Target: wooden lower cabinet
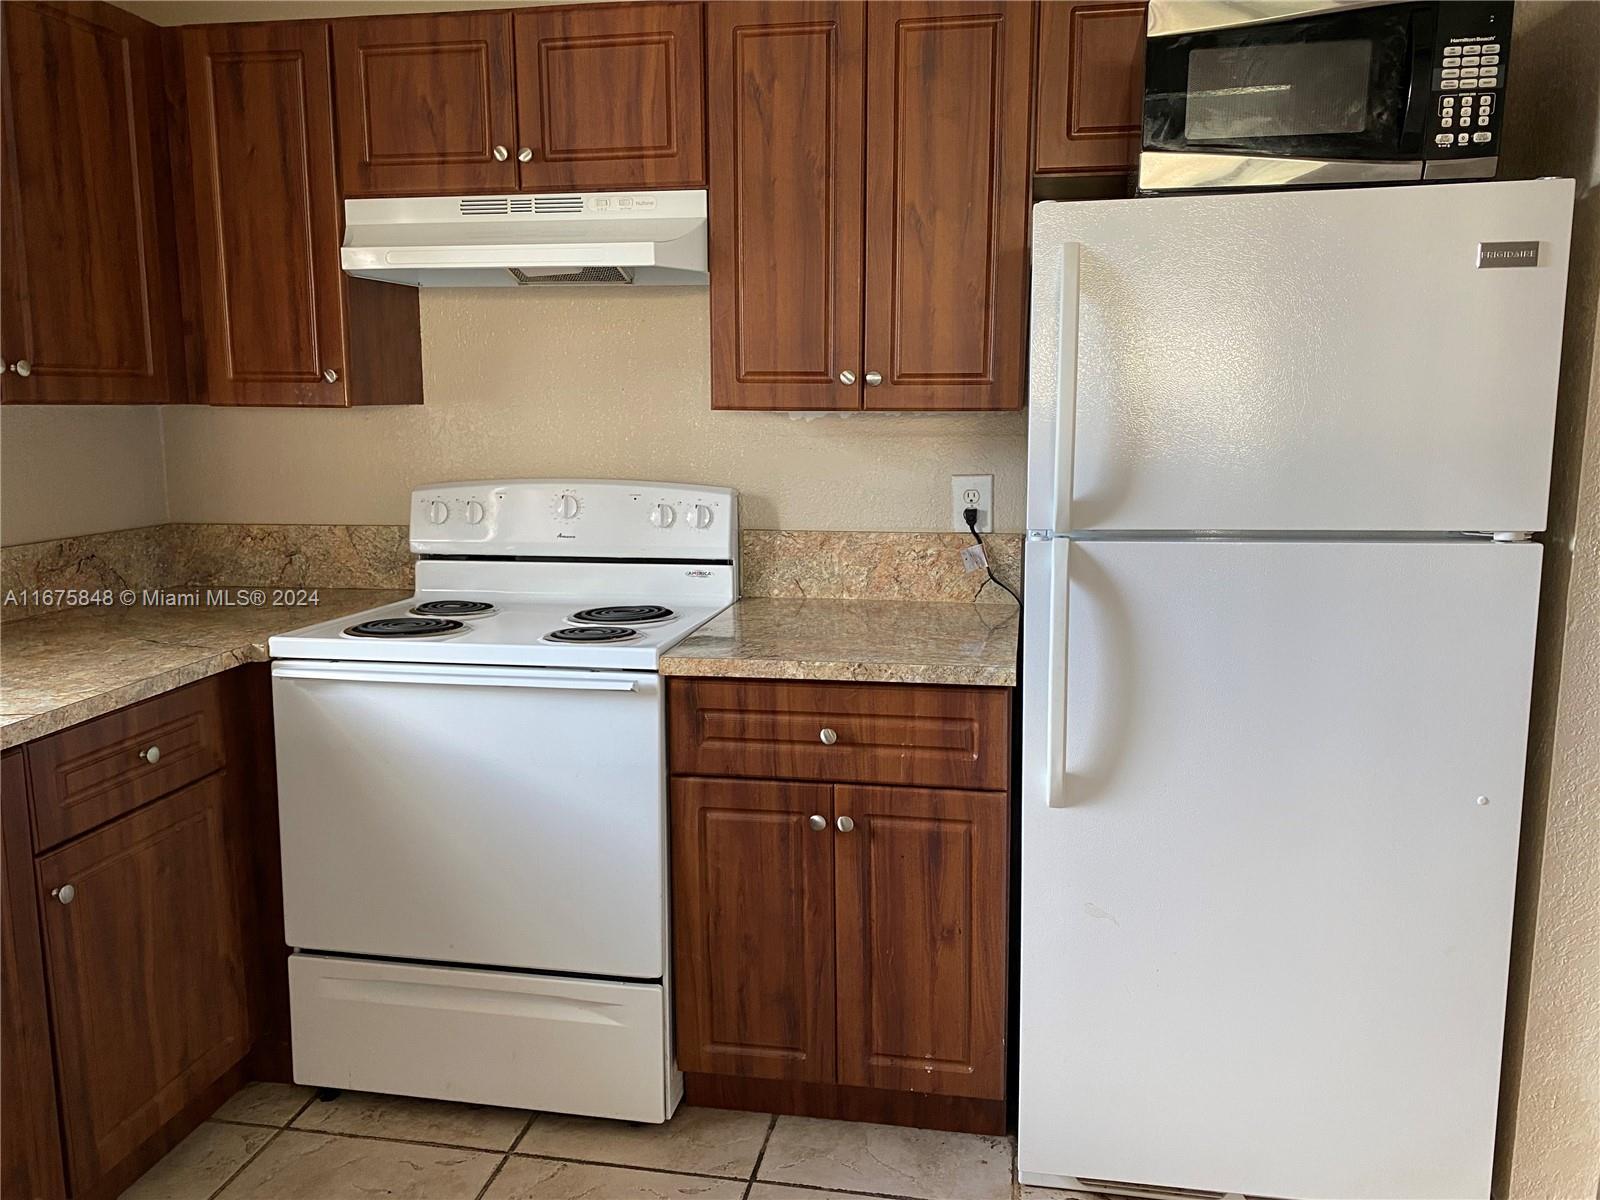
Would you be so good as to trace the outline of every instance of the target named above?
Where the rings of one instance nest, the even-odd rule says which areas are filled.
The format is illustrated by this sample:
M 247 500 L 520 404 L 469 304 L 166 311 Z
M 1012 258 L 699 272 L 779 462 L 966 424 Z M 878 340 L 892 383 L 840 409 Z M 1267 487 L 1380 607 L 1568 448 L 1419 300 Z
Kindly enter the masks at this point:
M 215 1110 L 247 1078 L 288 1079 L 277 1043 L 287 1041 L 287 1008 L 266 665 L 251 664 L 33 741 L 0 756 L 0 845 L 4 865 L 3 1117 L 0 1121 L 0 1196 L 45 1200 L 99 1200 L 116 1196 Z
M 834 1076 L 834 983 L 832 789 L 826 785 L 680 778 L 673 783 L 672 820 L 678 1060 L 682 1070 L 825 1082 Z
M 1001 1098 L 1005 1093 L 1009 805 L 1004 794 L 895 788 L 838 786 L 834 791 L 835 827 L 850 826 L 835 836 L 834 891 L 837 944 L 837 1079 L 842 1084 L 981 1098 Z
M 249 1023 L 244 992 L 243 951 L 225 831 L 225 779 L 217 774 L 38 860 L 50 1001 L 57 1037 L 63 1120 L 73 1184 L 98 1177 L 179 1114 L 194 1095 L 222 1075 L 248 1050 Z
M 676 1053 L 689 1103 L 1001 1133 L 1006 1123 L 1011 905 L 1010 695 L 1002 689 L 675 679 L 669 689 Z M 965 765 L 946 774 L 986 778 L 994 790 L 932 784 L 931 747 Z M 821 757 L 778 752 L 805 743 L 831 752 Z M 758 765 L 791 779 L 750 777 Z M 712 766 L 724 777 L 684 774 Z M 910 773 L 922 786 L 902 785 Z
M 0 1195 L 7 1200 L 60 1200 L 66 1193 L 51 1050 L 48 1005 L 43 971 L 28 815 L 29 791 L 24 751 L 17 749 L 0 756 L 0 873 L 0 941 L 3 945 L 3 964 L 0 968 L 0 1124 Z

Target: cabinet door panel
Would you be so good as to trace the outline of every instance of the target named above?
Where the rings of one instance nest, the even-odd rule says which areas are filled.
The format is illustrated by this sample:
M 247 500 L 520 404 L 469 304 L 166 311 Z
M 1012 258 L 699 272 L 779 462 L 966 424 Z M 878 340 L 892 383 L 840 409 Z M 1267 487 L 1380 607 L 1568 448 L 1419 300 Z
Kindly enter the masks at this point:
M 854 828 L 835 837 L 838 997 L 838 1077 L 841 1084 L 998 1099 L 1005 1096 L 1009 815 L 1006 794 L 839 786 L 834 800 L 838 816 L 853 819 Z
M 517 170 L 513 154 L 516 126 L 511 17 L 505 13 L 465 13 L 440 15 L 381 17 L 337 21 L 332 24 L 339 121 L 339 154 L 345 195 L 392 195 L 514 190 Z M 505 159 L 495 158 L 495 146 L 505 148 Z
M 831 788 L 821 785 L 679 778 L 672 781 L 672 823 L 677 1061 L 683 1070 L 775 1079 L 830 1081 L 834 1075 L 834 937 Z M 813 814 L 830 822 L 820 831 L 809 827 Z
M 249 1042 L 243 982 L 241 937 L 230 877 L 223 776 L 218 775 L 174 794 L 38 860 L 39 903 L 43 906 L 49 982 L 70 1174 L 76 1193 L 135 1148 L 243 1057 Z M 52 890 L 71 884 L 76 893 L 69 904 L 52 897 Z
M 864 369 L 881 375 L 882 383 L 864 390 L 864 406 L 875 409 L 1013 409 L 1023 405 L 1030 198 L 1029 112 L 1033 6 L 975 0 L 896 0 L 867 6 L 869 59 L 873 66 L 867 76 L 867 252 Z
M 1140 145 L 1146 18 L 1146 4 L 1125 2 L 1068 3 L 1063 0 L 1045 0 L 1040 9 L 1035 166 L 1039 173 L 1082 174 L 1131 172 L 1136 169 Z
M 5 238 L 0 353 L 8 364 L 25 359 L 32 370 L 26 378 L 9 371 L 3 376 L 3 398 L 10 402 L 175 403 L 184 397 L 174 254 L 168 221 L 157 197 L 166 188 L 165 127 L 151 75 L 160 60 L 155 28 L 128 13 L 101 3 L 66 6 L 8 3 L 4 7 L 5 61 Z
M 0 941 L 3 945 L 3 974 L 0 978 L 0 1104 L 0 1195 L 21 1200 L 59 1200 L 65 1193 L 62 1151 L 59 1136 L 54 1070 L 50 1049 L 50 1033 L 29 826 L 28 782 L 23 750 L 17 749 L 0 756 L 0 875 Z
M 347 402 L 342 273 L 339 262 L 341 223 L 335 176 L 327 27 L 323 24 L 286 22 L 268 25 L 215 25 L 190 27 L 182 31 L 196 201 L 208 402 L 227 405 L 341 405 Z
M 861 384 L 839 382 L 841 371 L 861 375 L 861 343 L 865 5 L 813 1 L 790 3 L 740 1 L 708 7 L 708 93 L 711 111 L 709 196 L 711 225 L 712 407 L 720 409 L 852 409 L 860 407 Z
M 532 150 L 531 160 L 521 165 L 520 180 L 523 190 L 700 187 L 705 179 L 704 75 L 702 13 L 700 4 L 661 3 L 526 9 L 515 14 L 517 97 L 520 134 L 517 147 Z

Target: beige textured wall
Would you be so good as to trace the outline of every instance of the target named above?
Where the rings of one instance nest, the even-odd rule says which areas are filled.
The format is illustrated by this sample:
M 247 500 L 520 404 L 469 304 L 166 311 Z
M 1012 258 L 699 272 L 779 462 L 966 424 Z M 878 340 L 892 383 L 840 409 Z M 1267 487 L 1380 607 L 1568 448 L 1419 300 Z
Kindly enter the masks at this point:
M 6 406 L 0 409 L 0 544 L 10 545 L 161 523 L 167 520 L 160 409 L 145 407 Z
M 1507 1053 L 1496 1193 L 1511 1200 L 1589 1200 L 1600 1192 L 1600 358 L 1595 347 L 1600 325 L 1600 3 L 1520 3 L 1513 38 L 1504 171 L 1506 175 L 1571 174 L 1578 182 L 1544 588 L 1507 1037 Z
M 170 408 L 166 416 L 169 497 L 173 520 L 195 521 L 384 523 L 404 520 L 409 489 L 431 480 L 529 475 L 657 478 L 729 485 L 741 490 L 744 523 L 753 528 L 939 531 L 948 527 L 950 474 L 994 473 L 998 531 L 1022 529 L 1026 417 L 1024 413 L 806 415 L 713 412 L 709 407 L 709 316 L 706 290 L 604 288 L 530 293 L 516 289 L 426 290 L 421 294 L 425 403 L 422 407 L 328 412 Z

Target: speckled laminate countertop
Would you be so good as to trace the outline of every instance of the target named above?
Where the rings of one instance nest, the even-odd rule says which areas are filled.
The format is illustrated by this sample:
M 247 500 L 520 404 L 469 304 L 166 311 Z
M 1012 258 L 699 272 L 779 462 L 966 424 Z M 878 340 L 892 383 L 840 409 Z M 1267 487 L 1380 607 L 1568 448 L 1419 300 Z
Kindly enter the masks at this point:
M 744 599 L 691 635 L 661 659 L 660 670 L 667 675 L 912 683 L 979 686 L 1015 686 L 1019 610 L 1011 606 L 951 602 L 759 599 Z
M 0 622 L 0 750 L 14 746 L 245 663 L 267 659 L 266 641 L 272 635 L 403 598 L 411 592 L 318 589 L 318 604 L 288 607 L 128 607 L 71 609 L 48 615 Z

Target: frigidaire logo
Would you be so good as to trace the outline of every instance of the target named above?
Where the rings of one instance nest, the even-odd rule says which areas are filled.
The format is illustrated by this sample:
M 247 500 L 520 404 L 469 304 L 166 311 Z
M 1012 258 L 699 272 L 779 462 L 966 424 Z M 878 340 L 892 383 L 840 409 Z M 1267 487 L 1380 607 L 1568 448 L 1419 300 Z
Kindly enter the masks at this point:
M 1478 246 L 1477 268 L 1489 268 L 1533 267 L 1538 265 L 1540 243 L 1536 241 L 1517 242 L 1482 242 Z

